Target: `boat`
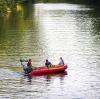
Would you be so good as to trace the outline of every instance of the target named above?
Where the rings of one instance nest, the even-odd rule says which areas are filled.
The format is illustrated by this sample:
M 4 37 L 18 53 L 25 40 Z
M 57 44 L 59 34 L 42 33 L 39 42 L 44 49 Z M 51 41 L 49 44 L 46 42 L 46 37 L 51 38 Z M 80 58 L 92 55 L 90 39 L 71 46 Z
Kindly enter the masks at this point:
M 49 68 L 45 66 L 37 67 L 30 72 L 29 75 L 36 75 L 47 74 L 52 73 L 63 72 L 68 68 L 67 64 L 63 66 L 54 65 L 50 67 Z

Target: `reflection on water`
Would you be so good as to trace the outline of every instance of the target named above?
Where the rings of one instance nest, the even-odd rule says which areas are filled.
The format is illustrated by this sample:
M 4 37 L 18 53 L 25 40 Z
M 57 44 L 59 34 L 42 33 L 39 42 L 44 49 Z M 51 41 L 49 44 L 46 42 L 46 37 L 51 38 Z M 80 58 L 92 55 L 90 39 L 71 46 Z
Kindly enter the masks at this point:
M 58 77 L 62 80 L 66 74 L 67 75 L 68 75 L 67 71 L 62 72 L 52 73 L 46 74 L 42 74 L 33 76 L 27 75 L 22 74 L 25 76 L 22 77 L 22 81 L 24 81 L 25 78 L 28 82 L 30 82 L 31 85 L 32 81 L 34 81 L 34 79 L 37 79 L 41 77 L 42 79 L 42 77 L 45 78 L 46 82 L 50 82 L 51 81 L 53 77 Z
M 77 98 L 82 99 L 99 99 L 100 97 L 100 69 L 99 63 L 100 55 L 100 38 L 99 34 L 100 28 L 99 29 L 100 21 L 100 16 L 93 6 L 92 8 L 84 5 L 70 4 L 46 4 L 40 3 L 42 4 L 27 5 L 27 7 L 24 5 L 17 5 L 17 13 L 11 13 L 6 16 L 0 16 L 0 73 L 0 99 L 28 99 L 32 98 L 37 99 L 55 99 L 55 97 L 58 99 L 66 99 L 66 97 L 69 99 Z M 68 65 L 68 74 L 66 75 L 61 73 L 59 74 L 53 74 L 38 76 L 33 76 L 32 78 L 24 76 L 23 75 L 19 60 L 21 58 L 32 58 L 33 62 L 33 66 L 37 66 L 44 65 L 45 59 L 48 58 L 53 64 L 57 64 L 61 55 Z

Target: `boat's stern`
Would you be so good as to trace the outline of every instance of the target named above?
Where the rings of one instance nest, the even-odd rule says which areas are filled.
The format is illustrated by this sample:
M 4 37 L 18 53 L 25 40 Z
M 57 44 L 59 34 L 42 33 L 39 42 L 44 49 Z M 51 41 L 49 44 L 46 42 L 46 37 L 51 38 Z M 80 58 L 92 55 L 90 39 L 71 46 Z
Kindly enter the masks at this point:
M 68 67 L 68 65 L 66 64 L 64 66 L 66 70 Z

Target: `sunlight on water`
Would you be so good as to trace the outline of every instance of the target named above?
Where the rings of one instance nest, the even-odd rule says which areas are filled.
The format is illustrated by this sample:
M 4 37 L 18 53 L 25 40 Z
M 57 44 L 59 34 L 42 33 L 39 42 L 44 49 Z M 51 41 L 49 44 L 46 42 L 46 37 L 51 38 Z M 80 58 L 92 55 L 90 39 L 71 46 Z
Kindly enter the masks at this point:
M 86 11 L 87 10 L 94 10 L 92 8 L 88 8 L 84 5 L 71 4 L 67 4 L 61 3 L 59 5 L 55 3 L 56 4 L 47 4 L 49 5 L 45 4 L 39 4 L 42 5 L 45 10 L 77 10 L 75 11 L 79 10 L 77 11 L 82 10 L 80 11 L 84 10 Z M 37 5 L 38 5 L 38 4 L 37 3 Z
M 57 57 L 63 56 L 67 57 L 68 56 L 67 54 L 71 53 L 71 50 L 75 49 L 81 46 L 81 44 L 81 42 L 76 39 L 81 36 L 79 35 L 81 34 L 77 34 L 83 30 L 79 28 L 82 28 L 78 26 L 78 24 L 81 25 L 78 22 L 84 19 L 86 20 L 84 21 L 86 22 L 88 19 L 88 22 L 89 22 L 88 17 L 83 15 L 84 16 L 79 16 L 80 18 L 79 18 L 80 20 L 78 21 L 78 13 L 77 15 L 74 11 L 75 10 L 82 10 L 84 9 L 86 11 L 85 9 L 90 10 L 88 9 L 93 10 L 89 8 L 85 8 L 85 6 L 77 5 L 67 4 L 36 4 L 35 7 L 35 15 L 38 21 L 39 21 L 38 26 L 39 24 L 40 34 L 43 42 L 44 50 L 46 46 L 47 53 L 48 51 L 48 56 L 46 57 L 50 56 L 51 57 L 52 55 L 53 60 Z M 88 23 L 84 23 L 89 25 L 88 28 L 93 28 L 91 27 L 90 27 L 92 23 Z M 89 31 L 87 31 L 87 35 L 90 35 L 89 39 L 91 36 Z M 66 50 L 68 53 L 65 54 Z M 82 25 L 83 29 L 85 29 L 84 28 Z M 80 44 L 76 44 L 79 43 L 80 43 Z M 70 9 L 67 9 L 68 8 Z M 79 39 L 80 41 L 80 38 Z

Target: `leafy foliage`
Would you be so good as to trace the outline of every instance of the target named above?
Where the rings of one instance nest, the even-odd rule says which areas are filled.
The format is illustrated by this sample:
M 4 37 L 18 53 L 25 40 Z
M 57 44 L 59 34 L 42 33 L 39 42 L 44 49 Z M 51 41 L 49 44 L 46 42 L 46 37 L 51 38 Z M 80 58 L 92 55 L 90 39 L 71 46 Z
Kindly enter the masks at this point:
M 30 2 L 34 3 L 35 2 L 53 2 L 51 3 L 60 2 L 58 3 L 63 2 L 67 2 L 80 3 L 93 4 L 98 5 L 99 4 L 100 6 L 100 0 L 0 0 L 0 13 L 3 12 L 3 13 L 8 11 L 12 11 L 12 10 L 16 9 L 16 3 Z

